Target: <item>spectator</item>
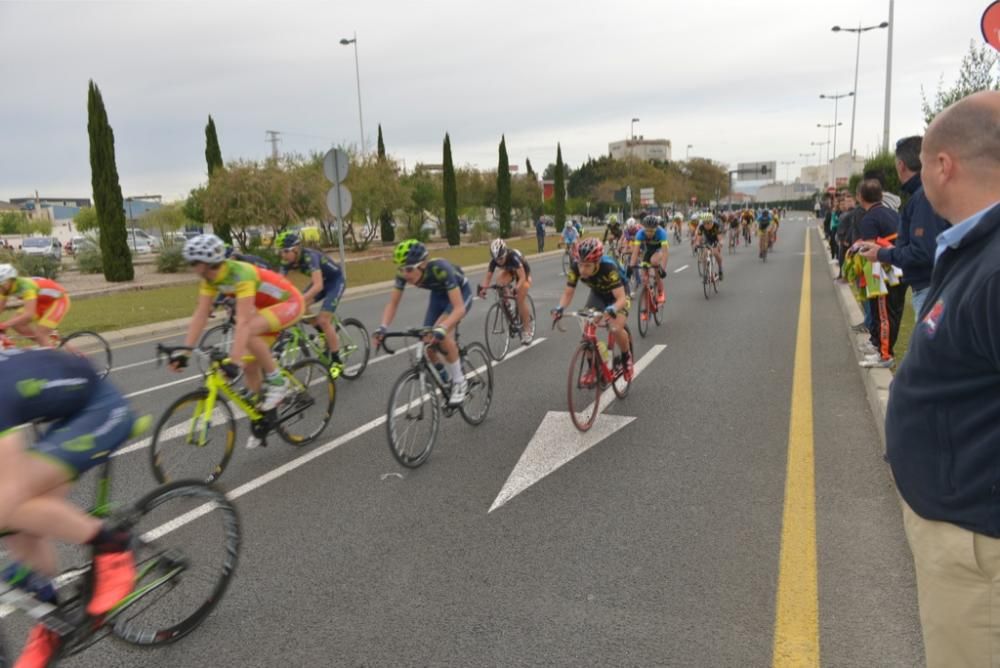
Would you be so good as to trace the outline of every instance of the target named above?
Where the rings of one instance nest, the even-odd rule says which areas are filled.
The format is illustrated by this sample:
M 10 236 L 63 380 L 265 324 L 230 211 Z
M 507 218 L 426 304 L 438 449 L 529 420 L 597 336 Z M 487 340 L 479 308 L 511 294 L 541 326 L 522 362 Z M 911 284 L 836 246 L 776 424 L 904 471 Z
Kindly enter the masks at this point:
M 869 368 L 890 368 L 894 363 L 894 348 L 905 303 L 905 287 L 900 281 L 895 267 L 885 267 L 880 263 L 868 263 L 865 271 L 871 323 L 869 332 L 871 346 L 865 346 L 866 358 L 859 364 Z M 865 212 L 858 225 L 858 235 L 862 241 L 861 249 L 871 245 L 883 245 L 896 239 L 899 223 L 899 215 L 883 203 L 883 192 L 879 181 L 873 178 L 862 181 L 859 187 L 859 199 Z
M 876 169 L 864 171 L 863 180 L 877 179 L 883 191 L 883 198 L 882 203 L 893 211 L 898 212 L 901 202 L 900 196 L 890 192 L 886 188 L 885 174 L 880 170 Z
M 535 228 L 537 241 L 538 253 L 543 252 L 546 231 L 544 221 L 540 216 L 536 221 Z
M 863 214 L 864 210 L 857 207 L 855 198 L 851 193 L 844 191 L 839 203 L 838 225 L 835 234 L 835 238 L 837 249 L 837 257 L 841 271 L 841 281 L 843 274 L 843 265 L 847 249 L 853 242 L 850 238 L 856 227 L 856 218 L 859 211 Z
M 928 201 L 921 184 L 920 169 L 920 152 L 922 140 L 920 136 L 913 136 L 899 140 L 896 145 L 896 169 L 905 191 L 910 196 L 901 213 L 899 233 L 895 247 L 883 248 L 871 247 L 861 254 L 868 259 L 890 263 L 903 269 L 903 281 L 912 288 L 912 303 L 914 315 L 918 322 L 930 281 L 937 236 L 948 227 L 948 223 L 934 212 Z
M 920 615 L 927 663 L 930 668 L 997 665 L 1000 634 L 1000 601 L 997 577 L 1000 567 L 1000 485 L 996 474 L 1000 465 L 1000 255 L 1000 91 L 974 93 L 942 111 L 928 127 L 921 151 L 921 179 L 929 205 L 954 226 L 939 235 L 934 266 L 923 313 L 890 391 L 885 427 L 888 459 L 903 503 L 904 526 L 914 559 Z

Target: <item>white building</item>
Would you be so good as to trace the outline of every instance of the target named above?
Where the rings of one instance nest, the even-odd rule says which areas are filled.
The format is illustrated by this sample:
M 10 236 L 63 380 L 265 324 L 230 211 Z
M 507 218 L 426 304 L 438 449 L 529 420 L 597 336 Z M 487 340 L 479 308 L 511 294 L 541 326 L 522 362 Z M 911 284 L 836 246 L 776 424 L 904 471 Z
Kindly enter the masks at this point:
M 646 140 L 641 135 L 634 138 L 609 143 L 609 152 L 612 158 L 620 160 L 630 156 L 646 161 L 670 161 L 672 157 L 672 147 L 669 139 L 656 139 Z
M 794 183 L 774 183 L 765 185 L 759 188 L 754 198 L 756 202 L 761 203 L 795 200 L 811 199 L 817 191 L 817 187 L 810 183 L 805 183 L 798 181 Z
M 846 187 L 852 175 L 863 173 L 865 160 L 856 156 L 852 158 L 849 153 L 843 153 L 831 161 L 820 165 L 803 167 L 800 173 L 800 181 L 811 184 L 820 189 L 824 189 L 831 186 L 839 188 Z

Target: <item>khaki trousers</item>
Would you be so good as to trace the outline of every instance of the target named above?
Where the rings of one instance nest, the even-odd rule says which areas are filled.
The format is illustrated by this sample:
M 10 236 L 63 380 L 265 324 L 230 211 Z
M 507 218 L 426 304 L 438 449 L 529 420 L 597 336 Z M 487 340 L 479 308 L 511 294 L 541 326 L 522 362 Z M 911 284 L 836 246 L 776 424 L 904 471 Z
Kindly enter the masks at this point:
M 921 624 L 928 668 L 1000 668 L 1000 540 L 966 530 L 951 523 L 927 520 L 918 515 L 902 500 L 904 527 L 914 558 Z

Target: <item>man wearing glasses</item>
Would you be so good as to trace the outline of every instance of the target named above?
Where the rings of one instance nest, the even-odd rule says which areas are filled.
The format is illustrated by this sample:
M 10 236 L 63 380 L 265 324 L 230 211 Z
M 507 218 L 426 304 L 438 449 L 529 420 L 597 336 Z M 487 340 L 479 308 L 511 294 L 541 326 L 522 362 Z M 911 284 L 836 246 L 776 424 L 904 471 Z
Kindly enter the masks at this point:
M 339 376 L 343 369 L 343 364 L 339 354 L 339 341 L 332 319 L 346 286 L 346 279 L 340 266 L 318 250 L 303 247 L 300 236 L 292 232 L 284 232 L 278 235 L 275 245 L 280 254 L 282 275 L 287 275 L 290 270 L 296 270 L 311 278 L 311 283 L 303 294 L 304 301 L 307 307 L 317 303 L 321 304 L 315 322 L 324 334 L 328 345 L 331 362 L 331 375 L 335 378 Z
M 384 310 L 382 322 L 373 334 L 375 344 L 380 344 L 395 315 L 404 290 L 407 284 L 428 290 L 431 294 L 423 326 L 431 329 L 423 341 L 427 344 L 436 343 L 444 354 L 445 364 L 440 366 L 435 349 L 428 350 L 431 360 L 440 371 L 442 366 L 446 369 L 453 384 L 448 406 L 459 406 L 465 401 L 467 386 L 461 367 L 458 348 L 455 338 L 455 330 L 470 308 L 473 296 L 471 288 L 462 270 L 443 259 L 429 259 L 429 251 L 425 245 L 416 239 L 409 239 L 398 244 L 394 252 L 394 261 L 399 269 L 389 301 Z

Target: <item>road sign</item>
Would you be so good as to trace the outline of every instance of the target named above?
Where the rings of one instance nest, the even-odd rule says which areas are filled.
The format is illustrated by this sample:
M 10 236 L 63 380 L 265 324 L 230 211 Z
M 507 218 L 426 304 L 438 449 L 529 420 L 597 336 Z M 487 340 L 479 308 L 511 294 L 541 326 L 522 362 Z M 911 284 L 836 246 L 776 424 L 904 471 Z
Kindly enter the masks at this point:
M 349 156 L 344 150 L 334 148 L 328 151 L 324 156 L 323 165 L 324 174 L 329 181 L 335 184 L 341 184 L 348 175 L 349 167 Z
M 981 28 L 985 41 L 1000 52 L 1000 0 L 996 0 L 988 6 L 983 15 L 981 22 Z
M 739 163 L 736 172 L 737 180 L 745 181 L 752 180 L 762 180 L 773 179 L 776 173 L 776 161 L 764 162 Z
M 647 188 L 640 188 L 640 204 L 643 206 L 648 206 L 655 205 L 655 199 L 654 188 L 651 187 Z
M 334 185 L 328 192 L 326 200 L 327 206 L 332 215 L 341 220 L 350 212 L 352 204 L 352 197 L 350 192 L 344 185 Z

